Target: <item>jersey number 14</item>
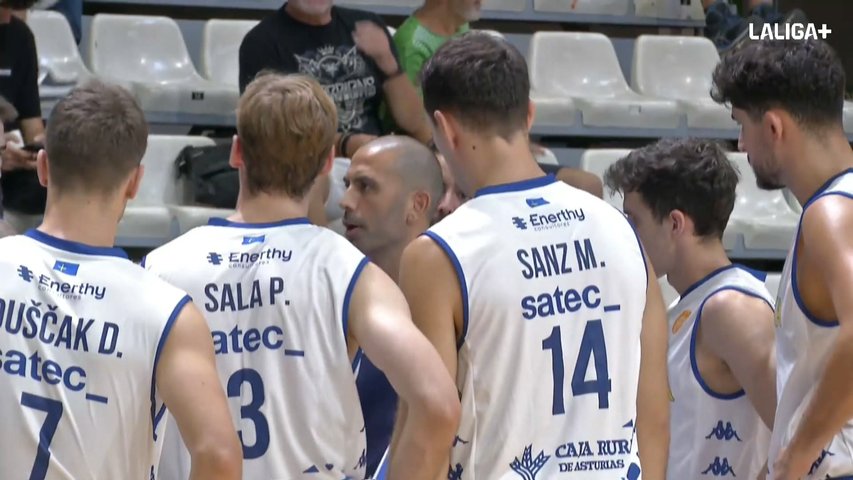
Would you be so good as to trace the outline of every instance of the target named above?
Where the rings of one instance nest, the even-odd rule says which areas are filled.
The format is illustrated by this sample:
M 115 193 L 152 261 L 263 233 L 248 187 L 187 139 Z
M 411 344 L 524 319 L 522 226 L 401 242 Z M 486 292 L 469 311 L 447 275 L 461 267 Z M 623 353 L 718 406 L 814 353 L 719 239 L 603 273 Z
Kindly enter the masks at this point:
M 577 396 L 597 393 L 599 409 L 609 409 L 609 395 L 612 389 L 612 384 L 608 371 L 606 344 L 601 320 L 590 320 L 586 324 L 581 342 L 577 359 L 571 381 L 572 395 Z M 548 337 L 542 341 L 542 350 L 551 350 L 552 362 L 553 386 L 552 415 L 560 415 L 565 413 L 564 387 L 565 375 L 561 331 L 560 326 L 555 326 Z M 592 359 L 594 363 L 595 378 L 590 380 L 586 378 L 588 367 Z

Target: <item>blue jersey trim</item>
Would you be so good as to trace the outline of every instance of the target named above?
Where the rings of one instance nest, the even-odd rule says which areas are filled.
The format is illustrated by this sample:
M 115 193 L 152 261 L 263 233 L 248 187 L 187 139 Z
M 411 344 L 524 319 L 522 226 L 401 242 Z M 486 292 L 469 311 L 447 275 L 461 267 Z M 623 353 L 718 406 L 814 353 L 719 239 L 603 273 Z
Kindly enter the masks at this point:
M 359 347 L 355 353 L 352 363 L 352 369 L 353 373 L 355 373 L 359 367 L 362 359 L 363 354 L 363 350 Z
M 161 353 L 175 321 L 184 307 L 191 299 L 189 295 L 185 295 L 175 306 L 166 323 L 157 345 L 153 365 L 150 400 L 151 400 L 151 412 L 152 426 L 156 427 L 158 420 L 158 410 L 156 404 L 156 373 Z M 154 433 L 154 440 L 157 440 L 156 430 Z
M 827 328 L 832 328 L 840 326 L 838 320 L 831 320 L 819 318 L 809 310 L 802 299 L 798 285 L 798 263 L 797 259 L 798 255 L 798 247 L 802 226 L 802 220 L 808 207 L 821 198 L 831 195 L 836 195 L 848 198 L 853 200 L 853 195 L 846 192 L 823 192 L 829 185 L 839 177 L 845 174 L 853 171 L 852 169 L 843 172 L 833 177 L 820 188 L 806 203 L 803 207 L 803 211 L 800 217 L 794 242 L 794 246 L 792 254 L 792 260 L 791 281 L 793 296 L 798 307 L 807 319 L 817 326 Z
M 552 175 L 546 175 L 539 177 L 521 181 L 497 185 L 489 186 L 480 189 L 475 192 L 474 197 L 492 194 L 522 191 L 546 186 L 556 182 L 556 177 Z
M 720 267 L 712 271 L 699 280 L 695 282 L 686 289 L 680 296 L 681 299 L 686 298 L 687 296 L 698 288 L 706 283 L 714 277 L 721 273 L 733 269 L 740 267 L 736 264 L 731 263 L 722 267 Z
M 360 276 L 365 266 L 369 263 L 369 259 L 365 256 L 361 260 L 355 269 L 350 281 L 345 292 L 342 310 L 342 325 L 345 343 L 347 342 L 348 336 L 349 306 L 354 289 L 358 279 Z
M 703 379 L 699 371 L 695 353 L 699 327 L 703 310 L 706 302 L 712 297 L 720 292 L 729 290 L 736 291 L 748 296 L 762 300 L 773 310 L 773 306 L 764 298 L 760 295 L 756 293 L 737 286 L 724 286 L 708 294 L 700 305 L 691 331 L 690 348 L 689 352 L 691 369 L 696 380 L 705 393 L 714 398 L 721 400 L 732 400 L 737 399 L 745 395 L 745 391 L 742 387 L 739 391 L 729 394 L 724 394 L 714 391 Z M 719 272 L 719 269 L 714 272 Z
M 145 267 L 146 265 L 147 255 L 144 255 L 141 260 L 139 265 L 143 268 L 147 268 Z
M 262 223 L 246 223 L 230 221 L 224 218 L 219 218 L 215 217 L 208 220 L 208 225 L 251 229 L 261 229 L 279 227 L 293 225 L 307 225 L 311 224 L 310 220 L 305 217 L 292 218 L 274 222 Z
M 58 249 L 77 254 L 100 256 L 109 256 L 128 259 L 126 252 L 119 248 L 113 247 L 102 247 L 92 246 L 64 239 L 58 238 L 36 229 L 29 229 L 24 235 L 32 239 L 49 246 Z
M 469 321 L 469 299 L 467 285 L 464 273 L 460 261 L 452 249 L 444 239 L 436 233 L 431 231 L 423 233 L 434 241 L 442 248 L 454 267 L 460 286 L 461 297 L 463 313 L 463 323 L 461 335 L 457 340 L 457 349 L 461 348 L 464 343 L 467 336 Z

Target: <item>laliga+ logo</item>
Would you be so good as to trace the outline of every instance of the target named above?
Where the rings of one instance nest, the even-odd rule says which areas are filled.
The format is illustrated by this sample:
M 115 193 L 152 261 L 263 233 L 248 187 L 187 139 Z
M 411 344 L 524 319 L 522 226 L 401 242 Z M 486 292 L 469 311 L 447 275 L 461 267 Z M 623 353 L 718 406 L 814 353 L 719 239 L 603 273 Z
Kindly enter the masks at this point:
M 752 40 L 816 40 L 820 39 L 825 40 L 832 31 L 826 24 L 821 24 L 818 29 L 815 24 L 809 23 L 781 23 L 773 24 L 765 23 L 761 26 L 760 31 L 756 31 L 754 23 L 749 23 L 749 38 Z

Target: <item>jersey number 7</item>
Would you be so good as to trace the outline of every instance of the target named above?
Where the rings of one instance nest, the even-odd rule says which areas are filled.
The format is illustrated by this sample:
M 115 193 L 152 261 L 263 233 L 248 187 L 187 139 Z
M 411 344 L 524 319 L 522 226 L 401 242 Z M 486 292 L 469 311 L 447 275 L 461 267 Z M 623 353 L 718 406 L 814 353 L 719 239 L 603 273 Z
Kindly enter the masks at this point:
M 47 414 L 39 433 L 39 441 L 33 467 L 30 475 L 29 480 L 44 480 L 46 477 L 51 453 L 49 448 L 55 433 L 63 412 L 63 406 L 61 402 L 43 397 L 23 392 L 20 401 L 22 406 L 41 411 Z

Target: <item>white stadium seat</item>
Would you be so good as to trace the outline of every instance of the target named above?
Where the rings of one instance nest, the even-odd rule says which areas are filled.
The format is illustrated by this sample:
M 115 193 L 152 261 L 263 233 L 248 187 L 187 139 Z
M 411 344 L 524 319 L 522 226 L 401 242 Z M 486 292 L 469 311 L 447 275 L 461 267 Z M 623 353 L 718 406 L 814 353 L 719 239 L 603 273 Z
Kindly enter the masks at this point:
M 589 149 L 583 152 L 580 162 L 580 169 L 593 173 L 603 180 L 604 174 L 607 168 L 612 164 L 628 155 L 632 151 L 629 149 Z M 606 188 L 605 191 L 604 199 L 609 203 L 621 211 L 623 210 L 623 196 L 621 192 L 613 192 Z
M 731 153 L 727 155 L 740 171 L 740 181 L 737 187 L 737 194 L 734 208 L 725 233 L 730 239 L 732 234 L 742 237 L 745 248 L 749 250 L 768 250 L 787 251 L 791 244 L 800 216 L 790 208 L 781 190 L 770 191 L 762 190 L 757 187 L 754 173 L 744 153 Z
M 484 0 L 482 7 L 484 10 L 507 11 L 521 12 L 525 10 L 527 5 L 527 0 Z
M 853 133 L 853 101 L 845 101 L 844 106 L 843 116 L 844 130 L 848 133 Z
M 704 37 L 669 36 L 659 35 L 640 35 L 635 42 L 632 72 L 632 86 L 638 93 L 651 97 L 671 99 L 677 101 L 682 110 L 686 112 L 688 127 L 695 128 L 724 129 L 736 129 L 737 125 L 731 117 L 731 110 L 714 102 L 710 96 L 712 73 L 720 58 L 716 48 L 712 42 Z
M 596 127 L 655 128 L 662 129 L 679 127 L 682 115 L 675 101 L 645 97 L 630 89 L 623 75 L 613 46 L 607 36 L 597 33 L 567 32 L 537 32 L 533 36 L 530 48 L 529 62 L 531 66 L 531 77 L 532 91 L 543 98 L 570 97 L 581 112 L 584 125 Z
M 778 290 L 780 285 L 781 279 L 781 273 L 768 273 L 765 281 L 765 285 L 772 297 L 778 297 Z
M 534 10 L 544 12 L 571 13 L 609 15 L 626 15 L 630 12 L 631 0 L 534 0 Z
M 343 198 L 346 188 L 343 180 L 350 166 L 350 159 L 337 156 L 334 160 L 330 174 L 330 189 L 328 198 L 325 205 L 325 211 L 328 223 L 328 228 L 340 234 L 344 234 L 345 230 L 342 223 L 342 219 L 344 212 L 340 205 L 340 203 Z
M 193 66 L 178 24 L 170 18 L 166 17 L 96 14 L 91 22 L 90 43 L 91 68 L 95 74 L 107 80 L 116 80 L 129 84 L 141 106 L 147 112 L 224 115 L 233 113 L 238 97 L 236 91 L 231 87 L 216 84 L 202 78 Z
M 208 80 L 237 89 L 239 84 L 239 48 L 244 37 L 259 21 L 212 19 L 206 22 L 203 35 L 202 56 L 202 73 Z
M 340 0 L 336 3 L 345 7 L 358 6 L 382 6 L 419 7 L 423 4 L 423 0 Z
M 188 193 L 184 187 L 184 182 L 178 179 L 175 161 L 180 151 L 187 145 L 200 146 L 214 145 L 214 141 L 205 137 L 193 136 L 149 135 L 147 150 L 142 161 L 145 170 L 137 196 L 131 200 L 119 225 L 117 246 L 157 246 L 171 239 L 180 231 L 177 224 L 173 219 L 173 208 L 186 203 Z M 195 207 L 182 207 L 190 210 Z
M 39 61 L 40 68 L 46 72 L 49 85 L 41 88 L 42 96 L 62 96 L 75 85 L 92 77 L 92 73 L 88 70 L 81 57 L 70 26 L 64 15 L 53 11 L 36 10 L 29 12 L 27 23 L 34 35 Z
M 681 19 L 704 20 L 705 14 L 701 0 L 687 0 L 687 4 L 683 4 L 675 1 L 647 0 L 634 0 L 635 6 L 635 15 L 645 17 L 673 19 Z

